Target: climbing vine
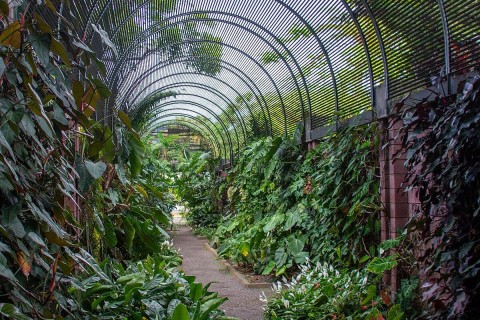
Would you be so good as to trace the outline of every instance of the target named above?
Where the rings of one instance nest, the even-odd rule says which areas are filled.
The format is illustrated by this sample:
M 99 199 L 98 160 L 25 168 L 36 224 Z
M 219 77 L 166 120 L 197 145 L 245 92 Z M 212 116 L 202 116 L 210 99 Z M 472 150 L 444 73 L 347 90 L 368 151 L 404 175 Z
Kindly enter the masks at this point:
M 263 139 L 248 146 L 239 158 L 236 166 L 227 179 L 230 215 L 226 217 L 217 231 L 215 239 L 220 255 L 238 262 L 250 264 L 260 273 L 268 274 L 275 270 L 276 276 L 293 270 L 308 260 L 327 262 L 345 266 L 360 266 L 376 255 L 379 241 L 379 214 L 380 210 L 378 177 L 378 139 L 375 126 L 349 128 L 329 137 L 313 150 L 305 154 L 292 139 Z
M 477 315 L 479 299 L 480 267 L 479 219 L 480 203 L 480 130 L 480 81 L 475 77 L 460 84 L 458 101 L 437 98 L 411 107 L 399 105 L 403 112 L 403 139 L 408 173 L 409 188 L 418 191 L 421 204 L 408 226 L 409 233 L 416 236 L 418 248 L 425 248 L 415 252 L 417 259 L 417 270 L 422 283 L 421 299 L 425 306 L 426 316 L 430 318 L 455 319 L 459 317 L 466 319 L 474 319 Z
M 115 116 L 114 126 L 106 126 L 92 117 L 111 92 L 102 81 L 91 74 L 105 75 L 105 67 L 92 50 L 74 32 L 70 23 L 50 1 L 38 2 L 25 1 L 17 8 L 18 16 L 13 17 L 8 3 L 0 0 L 0 317 L 12 319 L 154 318 L 161 319 L 223 319 L 223 313 L 218 308 L 224 301 L 194 279 L 176 270 L 181 260 L 178 254 L 167 241 L 168 236 L 164 229 L 169 222 L 169 209 L 172 203 L 168 191 L 168 177 L 151 171 L 161 170 L 162 165 L 149 155 L 150 148 L 133 129 L 130 118 L 120 110 Z M 52 29 L 39 12 L 46 12 L 60 22 L 60 29 Z

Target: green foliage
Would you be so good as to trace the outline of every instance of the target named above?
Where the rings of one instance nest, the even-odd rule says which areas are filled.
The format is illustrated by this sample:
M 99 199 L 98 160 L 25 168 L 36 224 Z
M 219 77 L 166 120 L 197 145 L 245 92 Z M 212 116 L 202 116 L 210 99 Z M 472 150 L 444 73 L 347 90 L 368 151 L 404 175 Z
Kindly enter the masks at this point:
M 432 318 L 454 318 L 459 317 L 470 319 L 477 317 L 480 292 L 477 284 L 480 282 L 480 244 L 479 240 L 480 184 L 480 150 L 478 142 L 480 138 L 480 82 L 477 78 L 462 82 L 459 92 L 464 91 L 455 103 L 440 97 L 430 102 L 423 102 L 413 107 L 400 105 L 403 111 L 403 137 L 408 174 L 409 189 L 417 188 L 420 197 L 421 205 L 408 227 L 409 236 L 418 241 L 413 244 L 426 250 L 415 253 L 417 274 L 421 274 L 422 300 L 425 309 L 429 309 L 428 316 Z
M 77 299 L 69 301 L 72 315 L 66 318 L 131 319 L 189 319 L 193 320 L 222 319 L 224 314 L 217 308 L 227 299 L 218 297 L 216 293 L 209 292 L 208 287 L 194 282 L 196 278 L 183 275 L 173 270 L 170 262 L 160 255 L 156 254 L 141 261 L 127 262 L 127 267 L 109 258 L 100 264 L 96 264 L 93 259 L 84 252 L 78 259 L 79 265 L 86 270 L 82 274 L 82 278 L 73 281 L 69 290 Z
M 376 176 L 378 163 L 378 138 L 375 124 L 366 127 L 348 128 L 327 138 L 305 156 L 293 140 L 280 138 L 274 139 L 268 138 L 257 141 L 246 147 L 238 159 L 237 164 L 228 177 L 226 186 L 231 214 L 225 218 L 217 230 L 214 240 L 218 246 L 220 255 L 228 259 L 253 265 L 259 274 L 273 272 L 277 275 L 293 270 L 309 258 L 315 262 L 320 260 L 343 266 L 358 266 L 376 254 L 379 237 L 379 219 L 380 205 L 378 180 Z
M 143 156 L 136 160 L 138 173 L 133 177 L 133 172 L 128 173 L 118 165 L 109 165 L 102 179 L 103 183 L 97 185 L 97 190 L 87 195 L 83 205 L 91 213 L 95 230 L 105 241 L 106 248 L 103 252 L 119 256 L 118 259 L 144 258 L 148 255 L 161 251 L 162 243 L 169 237 L 165 230 L 171 222 L 170 212 L 173 206 L 173 199 L 169 192 L 169 185 L 171 181 L 170 172 L 164 162 L 157 160 L 151 144 L 136 141 L 137 149 L 141 148 Z M 129 134 L 132 140 L 136 139 L 133 134 Z M 103 248 L 101 240 L 99 246 Z M 106 255 L 98 255 L 99 258 Z
M 76 36 L 69 21 L 57 13 L 51 3 L 24 1 L 18 9 L 19 17 L 12 22 L 7 21 L 9 6 L 5 1 L 0 0 L 1 20 L 0 31 L 0 318 L 25 319 L 144 318 L 170 319 L 176 306 L 181 302 L 187 307 L 190 319 L 221 319 L 218 307 L 224 300 L 207 291 L 207 287 L 194 283 L 194 279 L 172 271 L 181 261 L 174 249 L 165 243 L 168 236 L 163 227 L 170 223 L 169 213 L 173 200 L 169 194 L 169 177 L 162 172 L 166 165 L 157 161 L 135 131 L 128 116 L 121 113 L 115 126 L 111 128 L 89 119 L 103 100 L 111 95 L 109 87 L 85 72 L 104 73 L 106 68 L 96 57 L 94 52 Z M 37 13 L 43 9 L 62 29 L 55 30 Z M 106 40 L 104 31 L 97 27 L 97 32 Z M 100 265 L 95 258 L 106 258 Z
M 198 153 L 191 156 L 191 158 L 180 165 L 178 169 L 180 175 L 176 180 L 176 192 L 181 199 L 186 202 L 188 209 L 186 213 L 186 221 L 193 227 L 203 227 L 216 228 L 218 222 L 221 217 L 221 212 L 223 205 L 219 188 L 220 181 L 216 180 L 215 168 L 217 160 L 208 153 L 202 154 Z
M 364 271 L 339 271 L 331 265 L 318 263 L 314 268 L 307 264 L 301 267 L 301 272 L 289 282 L 274 286 L 275 296 L 269 299 L 264 298 L 266 304 L 263 318 L 267 320 L 280 319 L 386 319 L 404 319 L 403 315 L 397 306 L 392 307 L 388 313 L 388 317 L 383 317 L 387 308 L 378 297 L 376 286 L 377 279 L 371 277 Z
M 100 162 L 81 159 L 75 153 L 75 141 L 92 127 L 92 123 L 88 118 L 96 109 L 100 101 L 108 96 L 109 92 L 100 80 L 84 76 L 83 69 L 94 64 L 101 69 L 102 65 L 89 48 L 74 36 L 61 40 L 55 37 L 60 33 L 67 32 L 71 24 L 48 6 L 40 5 L 44 9 L 50 11 L 55 19 L 62 19 L 62 30 L 54 30 L 29 6 L 21 5 L 18 10 L 22 18 L 9 23 L 3 14 L 1 19 L 0 38 L 0 206 L 1 213 L 0 234 L 0 272 L 1 314 L 15 319 L 36 318 L 53 318 L 52 314 L 65 314 L 69 311 L 61 302 L 69 298 L 63 280 L 72 275 L 72 259 L 67 253 L 69 249 L 74 247 L 74 231 L 79 225 L 71 213 L 78 205 L 79 188 L 84 189 L 102 174 L 105 164 Z M 76 186 L 75 175 L 85 174 Z M 83 165 L 77 173 L 72 164 Z M 78 76 L 77 81 L 71 81 L 70 73 Z M 2 7 L 8 7 L 5 2 L 1 1 Z

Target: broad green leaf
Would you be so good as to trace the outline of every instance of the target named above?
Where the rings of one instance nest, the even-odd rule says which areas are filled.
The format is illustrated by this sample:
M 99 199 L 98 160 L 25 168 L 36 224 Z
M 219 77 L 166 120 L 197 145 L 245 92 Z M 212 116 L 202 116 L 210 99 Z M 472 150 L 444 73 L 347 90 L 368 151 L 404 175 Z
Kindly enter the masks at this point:
M 184 304 L 180 303 L 175 308 L 172 316 L 172 320 L 190 320 L 190 317 L 188 313 L 188 310 Z
M 111 219 L 106 219 L 104 220 L 105 232 L 105 239 L 107 246 L 107 247 L 111 248 L 115 247 L 118 241 L 117 240 L 116 234 L 115 232 L 115 228 L 113 224 L 110 220 Z
M 103 149 L 104 145 L 102 141 L 94 141 L 93 143 L 89 145 L 88 152 L 88 156 L 90 157 L 94 157 L 98 156 L 101 150 Z
M 7 317 L 8 319 L 19 320 L 27 320 L 31 319 L 31 318 L 25 315 L 15 306 L 11 304 L 5 303 L 0 303 L 0 314 Z
M 33 201 L 26 199 L 28 200 L 26 202 L 30 210 L 35 217 L 41 221 L 45 223 L 48 228 L 55 233 L 58 237 L 62 239 L 67 239 L 68 235 L 62 228 L 60 224 L 55 221 L 54 221 L 49 212 L 46 211 L 43 207 L 41 203 L 35 205 Z
M 281 213 L 275 213 L 277 214 L 273 215 L 265 225 L 263 228 L 263 230 L 265 233 L 269 232 L 273 230 L 283 222 L 285 218 L 285 214 Z
M 367 270 L 373 273 L 378 274 L 383 274 L 385 271 L 390 270 L 396 266 L 397 264 L 396 256 L 394 255 L 393 255 L 381 258 L 375 257 L 367 266 Z
M 88 47 L 88 46 L 81 42 L 77 41 L 73 40 L 75 41 L 72 41 L 73 45 L 85 51 L 90 53 L 94 53 L 94 51 Z
M 123 111 L 119 111 L 118 114 L 119 117 L 122 122 L 128 129 L 132 130 L 132 124 L 130 119 L 128 115 Z
M 277 267 L 279 267 L 283 266 L 287 262 L 288 256 L 288 255 L 283 247 L 279 247 L 275 252 L 275 262 Z
M 105 273 L 98 264 L 96 260 L 85 250 L 82 248 L 79 249 L 79 254 L 75 254 L 71 253 L 71 255 L 82 262 L 86 265 L 90 267 L 97 275 L 110 284 L 112 284 L 111 280 Z M 69 251 L 66 248 L 67 252 Z
M 305 245 L 305 237 L 302 236 L 292 235 L 287 238 L 287 247 L 290 254 L 295 255 L 303 251 L 303 249 Z
M 33 232 L 29 232 L 27 236 L 28 236 L 29 239 L 36 243 L 40 246 L 42 247 L 46 247 L 46 245 L 43 239 L 37 233 Z
M 35 16 L 35 19 L 41 31 L 45 34 L 52 34 L 52 30 L 49 24 L 45 22 L 45 21 L 41 15 L 37 13 L 33 16 Z
M 71 63 L 66 50 L 64 46 L 58 41 L 54 38 L 52 37 L 51 43 L 50 46 L 50 50 L 54 53 L 58 55 L 63 61 L 67 67 L 68 68 L 70 69 L 71 67 Z
M 194 283 L 190 284 L 190 298 L 195 302 L 199 301 L 203 294 L 203 285 L 200 283 Z
M 9 14 L 9 7 L 8 3 L 4 0 L 0 0 L 0 13 L 4 16 L 8 16 Z
M 79 110 L 81 110 L 82 105 L 82 101 L 84 92 L 84 83 L 78 80 L 74 80 L 72 86 L 73 96 L 78 109 Z
M 94 180 L 88 171 L 86 165 L 81 158 L 77 158 L 75 162 L 75 169 L 79 176 L 78 182 L 78 186 L 79 190 L 83 192 L 87 191 L 90 186 L 93 182 Z
M 105 171 L 107 167 L 107 166 L 104 162 L 100 161 L 95 163 L 91 161 L 87 160 L 86 159 L 85 164 L 86 168 L 89 174 L 95 179 L 97 179 L 101 177 Z
M 96 25 L 92 23 L 92 27 L 96 33 L 100 36 L 102 43 L 109 47 L 113 52 L 115 56 L 118 56 L 118 52 L 113 42 L 111 41 L 107 32 L 101 28 L 100 24 L 98 25 Z
M 276 270 L 275 275 L 277 277 L 281 275 L 286 272 L 287 267 L 288 266 L 284 265 L 282 267 Z
M 268 265 L 265 268 L 262 273 L 262 275 L 267 275 L 271 273 L 275 267 L 276 265 L 275 261 L 270 261 Z
M 199 320 L 207 320 L 211 319 L 210 317 L 210 313 L 215 310 L 227 300 L 227 298 L 214 298 L 208 300 L 201 305 L 201 311 L 200 315 Z
M 108 98 L 108 97 L 112 95 L 112 94 L 110 90 L 101 80 L 97 79 L 91 79 L 91 80 L 95 87 L 95 89 L 99 94 L 102 99 Z
M 118 164 L 116 164 L 115 167 L 118 177 L 123 186 L 127 186 L 128 180 L 127 182 L 125 170 L 123 166 Z
M 289 230 L 298 223 L 301 222 L 302 218 L 301 213 L 300 213 L 296 210 L 289 210 L 286 214 L 286 220 L 284 226 L 284 230 Z
M 294 255 L 294 259 L 295 263 L 299 265 L 303 264 L 307 261 L 309 257 L 309 254 L 310 253 L 302 251 L 304 252 L 300 252 Z
M 42 65 L 45 67 L 49 64 L 50 60 L 50 56 L 49 55 L 50 51 L 51 37 L 49 34 L 30 33 L 28 37 L 29 40 L 31 44 L 35 50 L 35 52 Z
M 129 157 L 130 163 L 130 169 L 132 176 L 136 176 L 140 171 L 141 170 L 145 152 L 145 148 L 142 142 L 134 137 L 132 135 L 128 141 L 130 149 L 130 153 Z
M 30 83 L 27 83 L 27 88 L 29 92 L 34 99 L 32 99 L 28 105 L 28 106 L 33 113 L 45 120 L 46 123 L 52 132 L 54 131 L 51 123 L 50 120 L 46 114 L 44 108 L 43 103 L 37 92 L 35 90 Z
M 0 130 L 0 145 L 4 147 L 8 151 L 10 155 L 13 158 L 14 162 L 16 158 L 15 155 L 16 153 L 13 152 L 9 143 L 6 138 L 2 132 L 2 130 Z M 0 150 L 1 152 L 1 148 Z
M 21 238 L 25 237 L 26 233 L 25 229 L 22 223 L 18 217 L 20 213 L 23 203 L 23 201 L 19 201 L 18 203 L 13 206 L 6 208 L 2 210 L 2 224 L 12 230 L 17 237 Z
M 0 43 L 5 46 L 11 46 L 11 47 L 16 49 L 20 49 L 21 43 L 21 25 L 19 21 L 16 21 L 10 24 L 9 24 L 7 28 L 0 34 Z

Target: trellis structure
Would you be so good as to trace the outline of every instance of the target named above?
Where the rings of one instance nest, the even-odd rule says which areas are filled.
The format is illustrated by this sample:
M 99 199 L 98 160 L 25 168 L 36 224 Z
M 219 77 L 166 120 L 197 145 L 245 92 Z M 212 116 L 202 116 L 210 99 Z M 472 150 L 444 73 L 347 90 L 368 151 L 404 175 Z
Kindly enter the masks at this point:
M 77 31 L 107 65 L 106 81 L 115 93 L 103 111 L 110 115 L 113 109 L 121 109 L 132 115 L 141 102 L 159 92 L 171 90 L 177 95 L 153 102 L 150 112 L 154 115 L 148 125 L 149 131 L 169 123 L 181 123 L 197 129 L 209 140 L 213 149 L 224 159 L 232 159 L 239 148 L 256 135 L 290 135 L 298 123 L 304 124 L 307 141 L 316 139 L 339 126 L 342 121 L 356 117 L 359 124 L 370 120 L 389 114 L 392 103 L 411 91 L 428 87 L 435 81 L 445 82 L 445 96 L 455 92 L 450 84 L 453 78 L 476 70 L 480 65 L 480 26 L 478 22 L 480 7 L 476 1 L 440 0 L 247 0 L 240 1 L 191 0 L 86 0 L 55 3 L 65 15 L 75 21 Z

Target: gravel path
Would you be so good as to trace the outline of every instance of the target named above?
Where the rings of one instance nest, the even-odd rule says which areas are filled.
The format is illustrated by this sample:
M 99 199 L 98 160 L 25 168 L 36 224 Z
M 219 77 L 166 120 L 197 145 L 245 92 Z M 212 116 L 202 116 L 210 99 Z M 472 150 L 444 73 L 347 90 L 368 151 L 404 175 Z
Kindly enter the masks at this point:
M 183 262 L 182 267 L 186 274 L 196 276 L 198 282 L 205 284 L 212 282 L 210 289 L 217 292 L 223 297 L 228 297 L 229 300 L 224 303 L 220 308 L 224 309 L 227 316 L 237 317 L 242 320 L 262 320 L 262 303 L 259 299 L 260 294 L 264 291 L 270 291 L 270 289 L 247 288 L 242 285 L 231 275 L 226 267 L 221 262 L 217 261 L 215 256 L 205 248 L 206 240 L 200 240 L 193 235 L 190 228 L 180 224 L 173 238 L 173 244 L 179 251 L 183 258 Z

